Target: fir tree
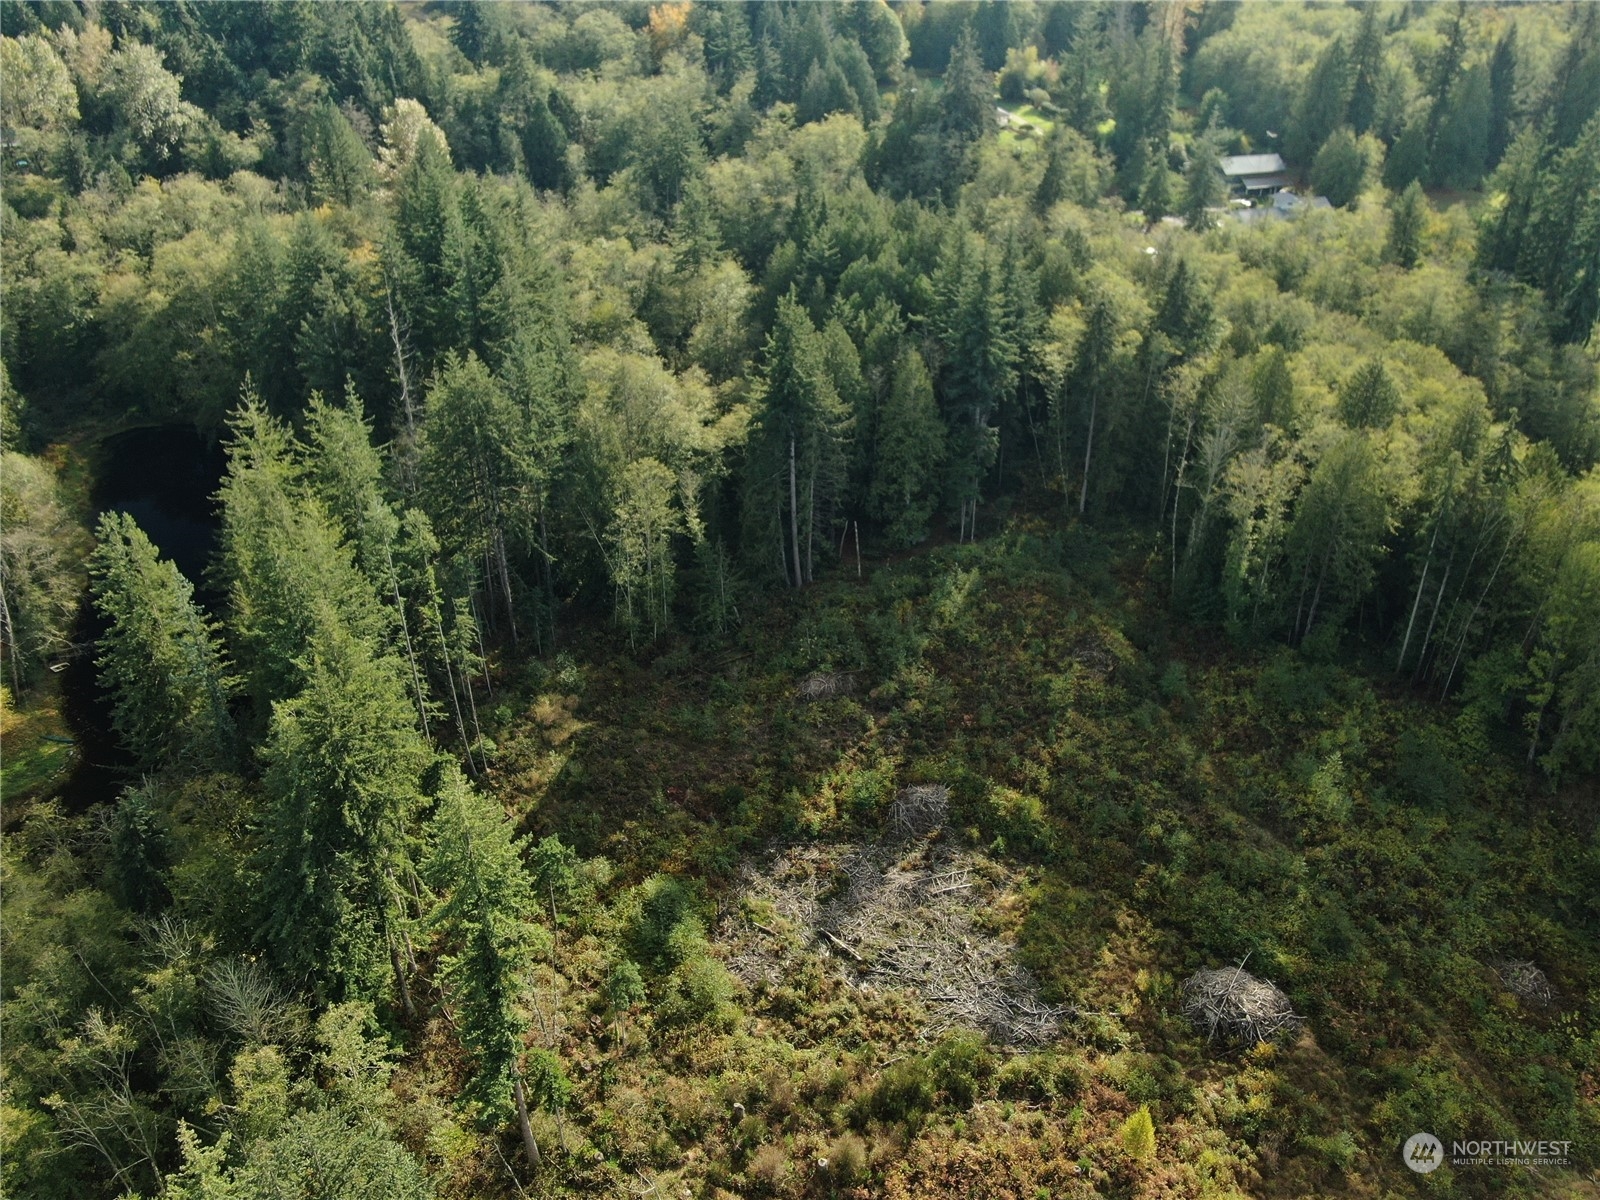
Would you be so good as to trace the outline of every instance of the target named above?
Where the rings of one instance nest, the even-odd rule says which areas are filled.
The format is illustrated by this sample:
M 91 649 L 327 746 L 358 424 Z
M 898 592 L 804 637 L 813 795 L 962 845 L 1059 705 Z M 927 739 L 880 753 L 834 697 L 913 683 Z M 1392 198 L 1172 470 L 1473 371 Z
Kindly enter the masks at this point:
M 501 1124 L 516 1113 L 530 1142 L 532 1137 L 521 1087 L 526 1019 L 523 1012 L 532 964 L 549 946 L 549 935 L 529 918 L 542 907 L 522 858 L 524 846 L 501 808 L 472 787 L 451 762 L 442 764 L 423 875 L 442 900 L 430 916 L 430 924 L 440 932 L 445 949 L 439 972 L 456 1015 L 456 1029 L 471 1066 L 462 1099 L 476 1106 L 488 1124 Z M 537 1144 L 532 1144 L 529 1158 L 538 1161 Z
M 1166 157 L 1159 147 L 1152 147 L 1144 183 L 1139 196 L 1139 203 L 1148 226 L 1158 223 L 1172 211 L 1171 174 L 1167 166 Z
M 1384 62 L 1382 32 L 1378 24 L 1378 9 L 1376 5 L 1364 5 L 1362 11 L 1362 19 L 1350 56 L 1350 95 L 1345 120 L 1358 136 L 1370 132 L 1377 117 Z
M 144 767 L 223 765 L 233 758 L 234 732 L 227 704 L 231 686 L 213 625 L 193 601 L 193 587 L 170 560 L 164 560 L 130 515 L 114 512 L 103 515 L 90 565 L 95 602 L 108 624 L 97 661 L 101 683 L 113 697 L 113 724 L 123 742 Z
M 230 422 L 227 472 L 219 492 L 222 520 L 216 578 L 228 590 L 231 640 L 259 721 L 265 722 L 273 702 L 296 694 L 304 682 L 303 657 L 319 606 L 330 605 L 344 624 L 362 638 L 379 639 L 384 623 L 372 586 L 356 569 L 351 551 L 319 505 L 301 492 L 300 468 L 291 455 L 289 433 L 266 413 L 250 391 Z
M 1518 64 L 1517 39 L 1517 26 L 1513 23 L 1496 44 L 1489 66 L 1489 102 L 1487 155 L 1485 165 L 1490 170 L 1498 165 L 1509 147 L 1513 133 L 1516 76 Z
M 1338 413 L 1345 424 L 1354 428 L 1384 429 L 1399 410 L 1401 397 L 1396 384 L 1381 360 L 1372 359 L 1358 367 L 1342 382 L 1338 397 Z
M 1302 93 L 1294 108 L 1285 145 L 1289 159 L 1299 163 L 1310 162 L 1328 138 L 1345 120 L 1352 92 L 1353 79 L 1350 58 L 1341 39 L 1335 38 L 1323 51 L 1307 78 Z
M 1199 138 L 1192 149 L 1185 177 L 1184 195 L 1180 213 L 1189 229 L 1203 231 L 1214 227 L 1214 218 L 1210 210 L 1221 204 L 1226 195 L 1226 186 L 1218 156 L 1209 139 Z
M 277 962 L 290 977 L 307 982 L 325 999 L 378 998 L 385 993 L 383 979 L 390 970 L 403 1004 L 408 998 L 401 956 L 405 886 L 412 870 L 407 832 L 420 804 L 420 777 L 429 753 L 415 726 L 397 662 L 347 626 L 332 605 L 313 603 L 311 630 L 300 664 L 306 682 L 300 695 L 276 705 L 264 750 L 266 807 L 262 833 L 262 933 Z
M 1424 179 L 1428 173 L 1428 134 L 1422 119 L 1414 114 L 1393 145 L 1386 160 L 1383 173 L 1383 185 L 1392 192 L 1400 193 L 1412 182 Z
M 750 516 L 767 535 L 753 540 L 777 548 L 787 580 L 797 588 L 812 579 L 818 514 L 831 498 L 831 490 L 843 475 L 841 431 L 847 417 L 827 368 L 821 337 L 793 292 L 779 301 L 776 320 L 765 350 L 764 395 L 751 424 L 752 483 L 758 494 L 752 498 Z
M 1429 209 L 1420 184 L 1413 180 L 1391 206 L 1390 226 L 1385 246 L 1385 257 L 1410 271 L 1420 261 L 1423 251 L 1423 240 Z
M 919 352 L 909 347 L 901 352 L 880 417 L 880 431 L 869 497 L 871 515 L 885 524 L 885 534 L 894 545 L 913 545 L 927 535 L 927 523 L 938 503 L 939 475 L 945 456 L 945 431 L 935 402 L 932 380 Z

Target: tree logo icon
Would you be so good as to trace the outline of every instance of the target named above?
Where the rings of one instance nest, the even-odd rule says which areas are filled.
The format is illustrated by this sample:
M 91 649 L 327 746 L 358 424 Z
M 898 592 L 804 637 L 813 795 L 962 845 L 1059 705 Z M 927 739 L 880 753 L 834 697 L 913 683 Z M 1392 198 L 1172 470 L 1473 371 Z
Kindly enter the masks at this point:
M 1423 1174 L 1431 1173 L 1441 1165 L 1443 1159 L 1442 1144 L 1439 1139 L 1430 1133 L 1418 1132 L 1406 1140 L 1402 1149 L 1402 1157 L 1405 1164 L 1412 1171 Z

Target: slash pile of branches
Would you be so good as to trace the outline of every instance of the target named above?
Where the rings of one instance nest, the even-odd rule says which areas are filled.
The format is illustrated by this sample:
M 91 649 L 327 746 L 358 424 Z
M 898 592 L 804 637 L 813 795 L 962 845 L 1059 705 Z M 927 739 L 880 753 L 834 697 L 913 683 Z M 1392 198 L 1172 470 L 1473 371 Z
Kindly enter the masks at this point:
M 944 824 L 948 810 L 949 788 L 942 784 L 909 786 L 898 793 L 890 811 L 890 826 L 893 834 L 901 838 L 912 839 L 927 835 Z
M 1553 1001 L 1554 996 L 1546 974 L 1531 961 L 1517 960 L 1505 960 L 1490 964 L 1502 986 L 1519 999 L 1541 1007 L 1549 1006 Z
M 848 694 L 853 691 L 854 683 L 853 675 L 849 673 L 823 672 L 815 672 L 803 678 L 796 688 L 796 695 L 801 701 L 814 702 Z
M 1209 1041 L 1219 1038 L 1237 1045 L 1248 1046 L 1294 1035 L 1303 1023 L 1303 1018 L 1295 1014 L 1287 996 L 1275 986 L 1244 971 L 1242 962 L 1238 967 L 1199 970 L 1185 982 L 1182 990 L 1185 1013 L 1197 1031 L 1206 1032 Z
M 1012 946 L 979 927 L 974 915 L 991 905 L 998 891 L 992 867 L 967 852 L 923 843 L 902 858 L 886 846 L 810 845 L 775 853 L 766 864 L 747 867 L 743 912 L 770 912 L 782 930 L 745 918 L 730 920 L 724 932 L 735 945 L 728 966 L 749 984 L 761 979 L 771 983 L 783 977 L 787 935 L 829 955 L 859 988 L 904 989 L 920 997 L 929 1013 L 927 1032 L 933 1036 L 954 1028 L 979 1029 L 1001 1045 L 1041 1045 L 1058 1037 L 1071 1010 L 1040 1001 L 1036 981 L 1014 959 Z M 748 937 L 752 929 L 768 935 L 765 939 Z

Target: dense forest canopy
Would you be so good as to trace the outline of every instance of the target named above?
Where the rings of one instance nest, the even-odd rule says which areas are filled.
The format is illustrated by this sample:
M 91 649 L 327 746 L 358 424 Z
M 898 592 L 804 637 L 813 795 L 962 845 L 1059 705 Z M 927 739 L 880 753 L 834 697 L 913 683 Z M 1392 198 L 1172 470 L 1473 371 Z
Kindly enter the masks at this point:
M 1442 1169 L 1440 1195 L 1577 1194 L 1600 1153 L 1600 368 L 1600 5 L 1137 2 L 407 3 L 1 0 L 0 608 L 7 748 L 3 1187 L 18 1196 L 611 1195 L 1373 1195 L 1411 1181 L 1395 1150 L 1410 1132 L 1569 1140 L 1569 1171 Z M 920 785 L 948 791 L 948 828 L 918 851 L 994 900 L 981 928 L 1015 954 L 1063 1036 L 1022 1052 L 930 1015 L 937 998 L 840 981 L 839 964 L 871 965 L 834 931 L 812 940 L 750 879 L 764 848 L 799 840 L 870 847 Z M 96 449 L 121 430 L 190 425 L 226 447 L 210 567 L 189 579 L 133 517 L 90 502 Z M 1304 1011 L 1301 1041 L 1222 1056 L 1176 1016 L 1182 976 L 1247 958 Z M 61 665 L 91 660 L 127 767 L 126 788 L 79 813 L 50 798 Z M 1229 161 L 1276 154 L 1291 189 L 1239 202 Z M 1557 983 L 1547 1010 L 1510 996 L 1505 962 L 1532 960 Z M 784 977 L 762 977 L 740 937 L 784 943 Z

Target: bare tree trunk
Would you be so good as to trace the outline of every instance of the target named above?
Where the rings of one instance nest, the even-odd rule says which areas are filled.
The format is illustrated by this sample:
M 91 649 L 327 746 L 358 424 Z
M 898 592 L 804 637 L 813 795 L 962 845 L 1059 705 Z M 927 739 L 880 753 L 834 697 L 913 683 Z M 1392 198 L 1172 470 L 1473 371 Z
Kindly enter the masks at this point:
M 1436 524 L 1429 546 L 1415 596 L 1413 605 L 1397 663 L 1396 672 L 1402 670 L 1408 649 L 1431 563 L 1431 559 L 1438 535 L 1438 525 Z
M 408 662 L 411 670 L 421 724 L 425 737 L 430 735 L 429 724 L 426 709 L 426 699 L 416 652 L 409 633 L 409 625 L 405 612 L 404 602 L 398 586 L 392 551 L 386 551 L 392 594 L 396 609 Z
M 1176 535 L 1181 499 L 1182 480 L 1186 465 L 1188 450 L 1194 422 L 1190 420 L 1186 425 L 1185 441 L 1173 487 L 1173 497 L 1171 531 L 1171 571 L 1172 575 L 1171 590 L 1175 595 L 1177 570 Z
M 14 703 L 21 695 L 20 664 L 13 623 L 5 591 L 3 569 L 0 569 L 0 639 L 9 660 L 12 682 L 12 692 Z
M 814 471 L 808 483 L 808 516 L 806 536 L 806 583 L 814 582 L 814 561 L 813 557 L 814 535 L 817 516 L 815 506 L 815 474 Z
M 803 586 L 804 576 L 801 567 L 799 540 L 798 505 L 798 490 L 795 437 L 791 435 L 789 447 L 789 478 L 791 535 L 795 588 Z
M 392 288 L 386 286 L 386 305 L 390 337 L 394 352 L 398 382 L 401 390 L 401 408 L 404 430 L 397 459 L 399 480 L 402 490 L 410 496 L 416 491 L 416 459 L 418 447 L 416 408 L 410 387 L 403 336 Z
M 550 638 L 550 649 L 554 651 L 556 640 L 556 623 L 553 578 L 553 558 L 549 550 L 549 542 L 545 504 L 541 503 L 538 510 L 539 546 L 544 568 L 544 588 L 546 596 L 546 607 Z
M 504 597 L 507 620 L 513 646 L 519 642 L 514 612 L 514 604 L 509 573 L 508 560 L 503 532 L 497 525 L 494 531 L 495 557 Z
M 534 1135 L 529 1115 L 523 1082 L 519 1074 L 513 1081 L 513 1090 L 524 1151 L 531 1165 L 536 1168 L 542 1164 L 542 1157 Z
M 388 939 L 392 967 L 403 1010 L 408 1021 L 415 1018 L 415 1010 L 399 946 L 391 933 Z
M 1509 537 L 1492 571 L 1489 580 L 1474 607 L 1468 617 L 1459 640 L 1445 681 L 1440 693 L 1441 702 L 1447 694 L 1471 631 L 1472 623 L 1475 619 L 1490 591 L 1511 545 L 1513 538 Z
M 468 599 L 475 625 L 476 637 L 483 670 L 483 675 L 487 694 L 492 700 L 493 696 L 492 683 L 488 668 L 488 659 L 482 635 L 483 622 L 479 620 L 476 608 L 475 600 L 469 588 Z M 468 685 L 470 696 L 470 683 Z
M 1097 390 L 1091 393 L 1091 410 L 1089 419 L 1084 466 L 1084 472 L 1080 494 L 1079 513 L 1080 517 L 1085 514 L 1087 493 L 1097 410 Z
M 449 690 L 458 731 L 467 759 L 469 770 L 475 776 L 479 774 L 471 753 L 471 743 L 468 738 L 451 660 L 451 655 L 448 642 L 444 636 L 442 611 L 436 603 L 433 607 L 434 622 L 444 662 Z M 463 672 L 463 680 L 470 696 L 470 682 L 465 681 L 465 672 Z
M 1453 555 L 1447 561 L 1432 608 L 1412 680 L 1413 684 L 1420 680 L 1431 642 L 1437 619 L 1442 607 L 1443 596 L 1451 574 Z
M 1303 632 L 1298 639 L 1302 642 L 1308 637 L 1315 620 L 1326 575 L 1337 541 L 1337 535 L 1330 542 L 1324 557 Z

